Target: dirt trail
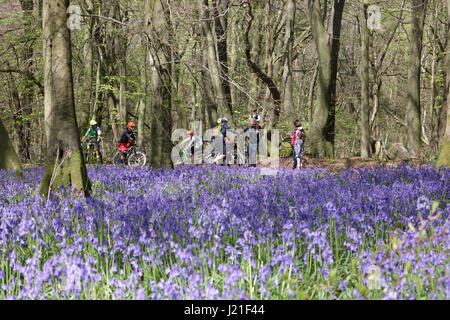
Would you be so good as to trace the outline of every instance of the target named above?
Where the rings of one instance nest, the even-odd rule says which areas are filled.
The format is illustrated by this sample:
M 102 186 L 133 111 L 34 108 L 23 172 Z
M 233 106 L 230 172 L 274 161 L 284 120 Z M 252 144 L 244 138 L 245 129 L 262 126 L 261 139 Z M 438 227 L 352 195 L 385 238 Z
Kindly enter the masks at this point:
M 379 161 L 372 159 L 365 159 L 356 157 L 348 158 L 328 159 L 312 158 L 305 155 L 303 162 L 303 168 L 325 168 L 332 172 L 336 172 L 350 168 L 359 169 L 364 167 L 369 168 L 375 167 L 380 165 L 384 167 L 396 167 L 403 163 L 409 164 L 415 166 L 428 166 L 433 164 L 417 160 L 403 161 Z M 293 161 L 292 157 L 280 157 L 279 162 L 279 167 L 292 168 L 293 166 Z M 258 167 L 271 167 L 272 162 L 263 159 L 258 165 Z

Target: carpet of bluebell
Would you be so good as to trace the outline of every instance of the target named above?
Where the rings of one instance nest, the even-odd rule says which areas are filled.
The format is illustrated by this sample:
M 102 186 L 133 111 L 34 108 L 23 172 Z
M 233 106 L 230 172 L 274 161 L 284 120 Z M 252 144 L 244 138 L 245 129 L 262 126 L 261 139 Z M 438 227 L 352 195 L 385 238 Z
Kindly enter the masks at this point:
M 35 192 L 43 173 L 43 169 L 26 169 L 22 178 L 9 171 L 0 171 L 0 299 L 450 299 L 450 169 L 421 168 L 409 167 L 350 170 L 334 173 L 318 169 L 291 170 L 281 169 L 275 174 L 266 175 L 256 168 L 241 169 L 222 167 L 179 167 L 173 170 L 157 169 L 132 169 L 97 166 L 87 169 L 94 188 L 90 198 L 81 198 L 61 188 L 44 200 Z

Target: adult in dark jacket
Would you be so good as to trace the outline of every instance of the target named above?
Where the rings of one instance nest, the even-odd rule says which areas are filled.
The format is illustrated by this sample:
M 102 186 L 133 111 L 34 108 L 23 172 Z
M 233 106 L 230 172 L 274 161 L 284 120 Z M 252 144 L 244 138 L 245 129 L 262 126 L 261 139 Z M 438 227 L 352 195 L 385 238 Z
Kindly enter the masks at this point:
M 229 119 L 225 117 L 224 116 L 221 120 L 222 126 L 220 131 L 223 137 L 223 147 L 222 152 L 224 159 L 226 154 L 230 154 L 229 153 L 230 150 L 234 150 L 234 145 L 230 139 L 227 139 L 227 132 L 231 132 L 239 136 L 239 132 L 231 128 L 228 124 Z M 227 144 L 228 146 L 228 151 L 227 148 Z

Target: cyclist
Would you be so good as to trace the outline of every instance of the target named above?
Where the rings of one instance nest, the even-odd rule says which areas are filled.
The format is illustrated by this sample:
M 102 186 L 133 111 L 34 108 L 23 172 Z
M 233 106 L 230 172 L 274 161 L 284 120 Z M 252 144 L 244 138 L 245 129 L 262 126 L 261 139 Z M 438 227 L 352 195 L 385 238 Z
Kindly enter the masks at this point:
M 97 123 L 94 119 L 90 121 L 90 126 L 83 138 L 82 142 L 86 141 L 88 137 L 95 146 L 96 150 L 100 155 L 100 144 L 99 144 L 101 137 L 101 132 L 100 128 Z
M 127 127 L 123 132 L 120 139 L 117 144 L 117 145 L 122 152 L 122 159 L 125 159 L 127 155 L 127 151 L 130 146 L 135 143 L 136 139 L 134 132 L 133 132 L 136 126 L 133 122 L 128 122 Z
M 191 130 L 188 132 L 190 137 L 185 140 L 180 144 L 183 145 L 187 144 L 184 148 L 185 150 L 189 150 L 190 148 L 190 153 L 191 153 L 193 157 L 197 151 L 202 150 L 203 143 L 201 138 L 198 136 L 194 135 L 194 131 L 192 130 Z
M 91 120 L 90 122 L 90 126 L 84 136 L 84 137 L 83 141 L 87 139 L 88 137 L 93 140 L 98 141 L 96 142 L 100 141 L 101 136 L 101 132 L 100 128 L 95 120 Z

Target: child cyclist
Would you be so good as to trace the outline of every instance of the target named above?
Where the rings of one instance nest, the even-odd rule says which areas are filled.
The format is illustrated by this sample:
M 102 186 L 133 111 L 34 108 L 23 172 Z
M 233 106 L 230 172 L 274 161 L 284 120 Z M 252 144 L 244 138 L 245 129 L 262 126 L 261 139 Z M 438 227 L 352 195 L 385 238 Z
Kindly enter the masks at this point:
M 90 126 L 84 136 L 83 141 L 84 141 L 88 138 L 97 142 L 99 142 L 101 137 L 101 132 L 100 128 L 95 120 L 91 120 L 90 122 Z
M 117 145 L 122 152 L 122 160 L 126 159 L 128 147 L 129 149 L 133 143 L 134 145 L 136 141 L 136 138 L 133 132 L 136 126 L 133 122 L 128 122 L 127 127 L 123 132 L 119 141 L 118 141 Z
M 100 128 L 95 120 L 91 120 L 89 124 L 91 125 L 85 134 L 82 140 L 83 143 L 89 138 L 92 143 L 95 147 L 95 149 L 101 157 L 100 152 L 100 147 L 101 133 L 102 135 Z
M 301 168 L 302 164 L 303 163 L 301 163 L 304 145 L 305 133 L 302 125 L 300 121 L 299 120 L 295 120 L 294 122 L 295 130 L 294 134 L 289 136 L 291 139 L 292 146 L 294 150 L 293 151 L 294 162 L 293 169 L 297 169 L 297 162 Z M 298 152 L 297 154 L 296 152 L 296 148 Z
M 202 140 L 199 136 L 195 135 L 193 130 L 191 130 L 187 133 L 189 133 L 189 138 L 188 138 L 181 143 L 182 146 L 184 146 L 183 149 L 188 151 L 194 158 L 198 151 L 200 151 L 201 152 L 203 144 Z

